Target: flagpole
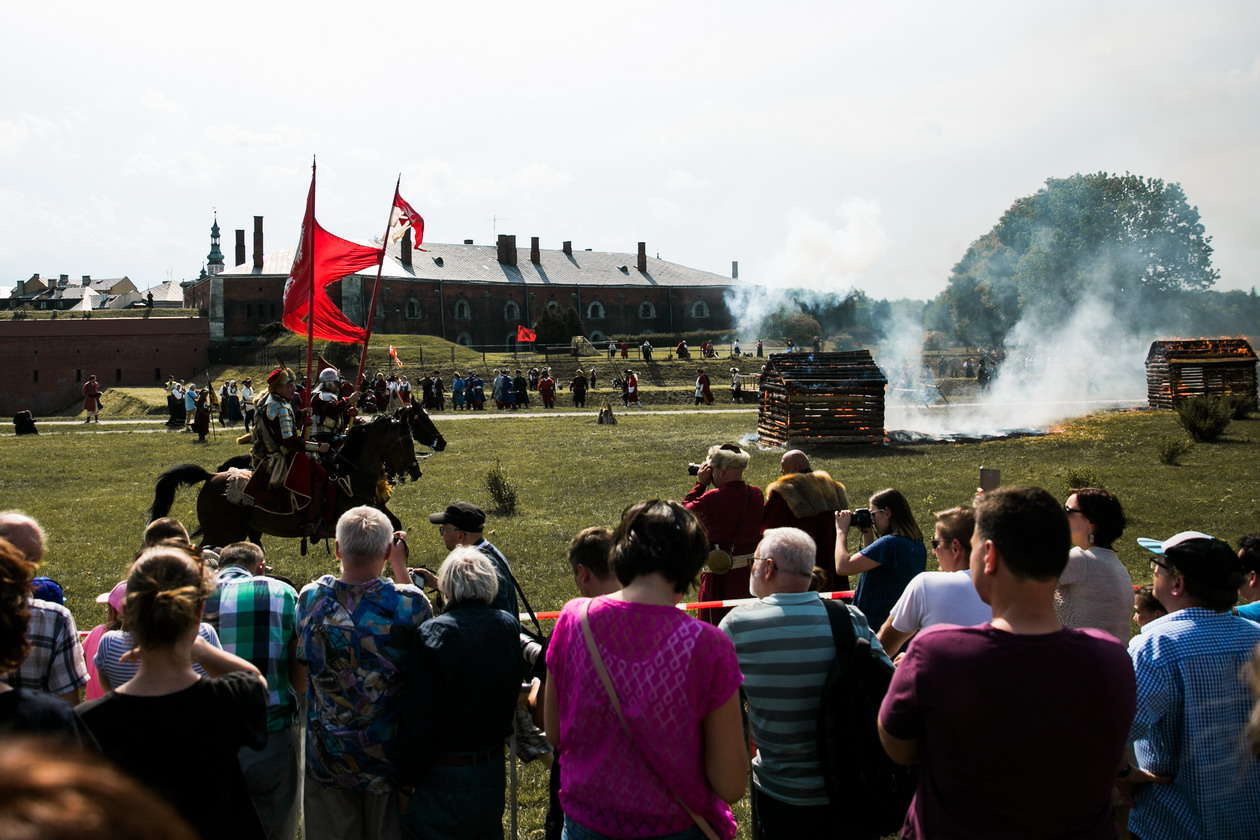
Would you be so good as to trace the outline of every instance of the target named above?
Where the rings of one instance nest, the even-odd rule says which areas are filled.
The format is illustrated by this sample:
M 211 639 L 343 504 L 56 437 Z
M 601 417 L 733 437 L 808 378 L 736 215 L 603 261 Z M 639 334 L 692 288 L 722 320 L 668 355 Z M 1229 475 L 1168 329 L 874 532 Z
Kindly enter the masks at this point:
M 303 411 L 309 411 L 311 401 L 315 302 L 315 285 L 313 275 L 309 283 L 307 315 L 307 341 L 306 376 L 303 391 Z M 314 264 L 315 257 L 314 250 L 314 233 L 315 217 L 314 213 L 316 170 L 316 160 L 313 155 L 312 164 L 312 176 L 311 199 L 312 208 L 309 230 L 304 230 L 303 235 L 309 238 L 309 242 L 301 243 L 304 247 L 309 245 L 311 263 Z M 306 438 L 309 423 L 302 420 L 302 438 Z
M 390 225 L 396 203 L 399 197 L 399 192 L 401 177 L 401 172 L 396 182 L 395 195 L 390 207 L 382 240 L 381 256 L 378 262 L 378 270 L 373 288 L 365 323 L 365 335 L 362 346 L 355 388 L 356 393 L 360 390 L 364 379 L 367 354 L 375 316 L 377 298 L 381 282 L 383 263 L 387 250 Z

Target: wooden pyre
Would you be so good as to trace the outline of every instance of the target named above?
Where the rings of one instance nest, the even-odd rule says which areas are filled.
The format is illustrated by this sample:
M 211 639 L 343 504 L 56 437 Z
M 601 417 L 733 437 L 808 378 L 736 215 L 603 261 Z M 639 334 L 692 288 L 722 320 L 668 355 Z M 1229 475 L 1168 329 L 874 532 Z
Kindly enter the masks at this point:
M 1240 395 L 1249 397 L 1251 406 L 1256 406 L 1257 393 L 1256 354 L 1246 340 L 1241 338 L 1198 339 L 1154 341 L 1151 346 L 1146 361 L 1149 405 L 1154 408 L 1171 409 L 1184 400 L 1198 396 L 1215 396 Z
M 794 441 L 837 444 L 881 444 L 884 439 L 885 378 L 867 350 L 845 352 L 774 354 L 770 356 L 760 387 L 758 432 L 762 444 L 782 446 Z

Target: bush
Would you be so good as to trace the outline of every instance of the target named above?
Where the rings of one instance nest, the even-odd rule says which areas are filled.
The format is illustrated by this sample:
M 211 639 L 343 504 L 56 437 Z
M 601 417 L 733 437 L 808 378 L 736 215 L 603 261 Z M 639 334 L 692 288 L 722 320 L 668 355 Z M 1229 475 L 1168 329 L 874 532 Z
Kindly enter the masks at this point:
M 1167 438 L 1159 444 L 1158 452 L 1160 462 L 1167 465 L 1178 465 L 1181 457 L 1188 453 L 1194 444 L 1190 441 L 1182 438 Z
M 1105 488 L 1098 474 L 1086 469 L 1073 469 L 1067 475 L 1067 484 L 1069 490 L 1075 490 L 1088 487 Z
M 494 467 L 486 474 L 486 486 L 489 493 L 496 506 L 495 512 L 502 515 L 511 515 L 515 513 L 517 507 L 518 495 L 516 487 L 508 478 L 502 469 L 500 461 L 496 459 Z
M 1213 397 L 1201 396 L 1185 400 L 1175 407 L 1181 424 L 1196 442 L 1205 442 L 1217 440 L 1229 424 L 1234 410 L 1227 399 L 1220 399 Z
M 1246 395 L 1234 394 L 1226 398 L 1230 406 L 1232 420 L 1241 420 L 1246 419 L 1251 411 L 1256 409 L 1256 399 Z

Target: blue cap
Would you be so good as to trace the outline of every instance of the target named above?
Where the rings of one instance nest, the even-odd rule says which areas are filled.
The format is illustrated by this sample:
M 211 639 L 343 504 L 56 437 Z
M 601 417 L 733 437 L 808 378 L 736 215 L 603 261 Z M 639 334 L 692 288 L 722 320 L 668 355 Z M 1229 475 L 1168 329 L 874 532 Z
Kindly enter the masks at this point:
M 65 606 L 64 591 L 60 584 L 48 577 L 39 576 L 33 579 L 32 583 L 33 589 L 33 598 Z

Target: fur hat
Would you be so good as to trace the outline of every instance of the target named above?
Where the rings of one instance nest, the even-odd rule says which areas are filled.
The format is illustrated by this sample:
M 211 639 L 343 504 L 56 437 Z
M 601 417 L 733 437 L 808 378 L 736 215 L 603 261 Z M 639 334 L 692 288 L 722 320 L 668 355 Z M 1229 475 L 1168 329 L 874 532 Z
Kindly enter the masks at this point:
M 714 470 L 727 469 L 734 469 L 743 470 L 748 466 L 751 457 L 749 453 L 734 444 L 722 444 L 711 447 L 708 451 L 708 463 Z

